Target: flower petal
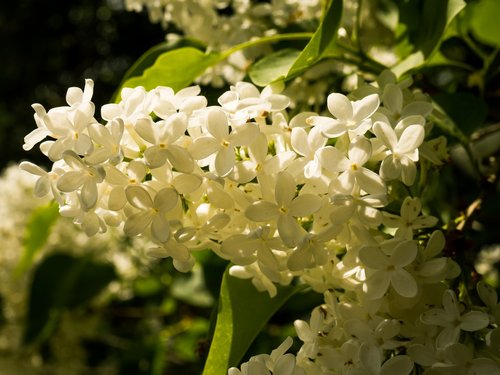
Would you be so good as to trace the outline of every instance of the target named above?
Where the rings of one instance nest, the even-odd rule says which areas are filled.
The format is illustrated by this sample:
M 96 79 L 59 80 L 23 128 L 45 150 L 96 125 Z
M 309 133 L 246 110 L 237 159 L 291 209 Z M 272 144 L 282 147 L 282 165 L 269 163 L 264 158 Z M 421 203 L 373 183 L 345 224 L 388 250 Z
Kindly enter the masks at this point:
M 424 139 L 425 135 L 425 131 L 423 125 L 410 125 L 405 129 L 401 135 L 399 140 L 395 151 L 399 154 L 404 154 L 411 153 L 421 145 Z
M 390 278 L 389 273 L 384 270 L 379 270 L 372 274 L 368 278 L 363 286 L 363 289 L 369 299 L 379 299 L 383 297 L 387 290 L 390 284 Z
M 245 214 L 247 218 L 253 221 L 259 222 L 263 222 L 275 219 L 279 215 L 279 211 L 278 207 L 275 203 L 264 201 L 258 201 L 247 207 Z
M 343 121 L 347 121 L 353 119 L 353 107 L 351 102 L 345 95 L 338 93 L 333 93 L 327 96 L 327 106 L 330 113 L 338 119 Z
M 373 126 L 373 132 L 376 136 L 385 146 L 391 150 L 395 149 L 398 143 L 397 135 L 392 127 L 388 124 L 377 120 Z
M 142 187 L 138 186 L 131 185 L 126 188 L 125 192 L 128 202 L 133 206 L 140 209 L 147 209 L 153 207 L 153 201 L 149 193 Z
M 135 236 L 144 232 L 152 220 L 152 216 L 150 211 L 140 211 L 140 212 L 133 214 L 127 218 L 123 229 L 125 234 L 128 236 Z
M 402 296 L 407 298 L 411 298 L 416 296 L 418 292 L 418 286 L 413 276 L 407 271 L 403 269 L 396 269 L 390 273 L 391 284 L 397 293 Z
M 168 221 L 159 214 L 155 216 L 151 224 L 151 232 L 153 239 L 161 243 L 164 243 L 168 241 L 170 237 L 170 229 Z
M 294 197 L 296 193 L 296 186 L 295 181 L 291 174 L 287 172 L 280 172 L 277 177 L 275 191 L 275 198 L 278 206 L 283 207 L 288 207 Z
M 212 108 L 208 111 L 207 120 L 207 129 L 213 137 L 220 141 L 227 138 L 229 134 L 229 126 L 227 116 L 225 112 L 220 108 Z
M 293 200 L 289 206 L 289 212 L 292 216 L 297 217 L 305 217 L 310 215 L 319 210 L 321 206 L 322 202 L 321 198 L 319 196 L 311 194 L 303 194 L 298 196 Z
M 380 100 L 378 94 L 371 94 L 353 103 L 353 118 L 356 122 L 360 122 L 365 119 L 369 117 L 376 111 L 380 104 Z
M 232 170 L 235 164 L 235 158 L 234 149 L 231 147 L 221 147 L 217 153 L 215 159 L 214 165 L 215 171 L 219 177 L 223 177 L 227 176 Z

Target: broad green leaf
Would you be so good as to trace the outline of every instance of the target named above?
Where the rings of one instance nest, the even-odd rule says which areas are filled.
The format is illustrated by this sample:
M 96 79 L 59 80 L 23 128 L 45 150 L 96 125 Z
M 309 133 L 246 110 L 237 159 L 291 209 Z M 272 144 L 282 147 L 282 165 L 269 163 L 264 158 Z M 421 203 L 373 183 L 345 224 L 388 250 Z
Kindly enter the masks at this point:
M 496 0 L 481 0 L 481 1 L 471 4 L 472 8 L 472 17 L 470 21 L 470 25 L 472 32 L 476 38 L 485 43 L 495 46 L 500 46 L 500 32 L 499 28 L 500 12 L 500 1 Z
M 341 19 L 343 7 L 343 0 L 332 0 L 330 3 L 323 19 L 309 42 L 291 67 L 286 77 L 288 79 L 294 78 L 318 62 L 327 51 L 334 48 L 337 31 Z
M 116 101 L 122 88 L 124 87 L 124 83 L 131 78 L 141 76 L 145 70 L 153 65 L 159 56 L 166 52 L 184 47 L 192 47 L 200 49 L 204 49 L 205 47 L 201 42 L 188 38 L 184 38 L 172 43 L 168 42 L 164 42 L 152 47 L 143 54 L 127 71 L 123 77 L 119 86 L 113 97 L 112 102 Z
M 222 280 L 217 317 L 214 334 L 203 375 L 226 374 L 229 367 L 237 366 L 253 341 L 263 327 L 275 313 L 291 296 L 305 288 L 305 286 L 278 287 L 278 293 L 273 299 L 265 292 L 259 292 L 249 280 L 243 280 L 230 276 L 227 269 Z
M 143 86 L 146 90 L 150 90 L 158 86 L 168 86 L 172 88 L 176 91 L 182 89 L 190 84 L 209 67 L 219 62 L 221 58 L 219 54 L 215 53 L 205 53 L 193 47 L 184 47 L 163 53 L 158 57 L 153 65 L 143 71 L 141 75 L 129 79 L 124 82 L 123 87 L 132 87 Z
M 424 0 L 421 9 L 418 6 L 416 0 L 407 2 L 406 6 L 406 21 L 410 30 L 411 42 L 414 46 L 414 52 L 404 58 L 391 69 L 398 77 L 409 71 L 425 64 L 437 50 L 445 34 L 447 28 L 451 22 L 465 6 L 464 0 Z
M 87 257 L 76 257 L 61 253 L 56 253 L 47 257 L 39 264 L 34 273 L 30 288 L 27 318 L 24 335 L 24 342 L 28 344 L 47 340 L 56 328 L 62 311 L 84 305 L 102 291 L 116 277 L 115 268 L 111 265 L 96 262 Z
M 488 111 L 488 107 L 482 99 L 469 93 L 442 93 L 432 96 L 432 98 L 450 117 L 458 127 L 465 135 L 470 136 L 475 131 L 484 125 Z
M 293 49 L 285 49 L 273 53 L 264 57 L 251 66 L 249 72 L 249 76 L 254 84 L 260 86 L 265 86 L 271 83 L 285 78 L 290 69 L 295 62 L 300 53 L 300 51 Z
M 454 18 L 466 5 L 463 0 L 426 0 L 423 5 L 422 17 L 416 44 L 418 49 L 422 51 L 427 58 L 435 51 L 439 44 L 447 27 Z
M 32 213 L 25 229 L 25 236 L 23 242 L 23 252 L 20 260 L 15 269 L 15 275 L 18 276 L 27 270 L 31 265 L 35 255 L 46 243 L 52 228 L 59 216 L 58 204 L 55 202 L 51 202 L 50 204 L 36 208 Z

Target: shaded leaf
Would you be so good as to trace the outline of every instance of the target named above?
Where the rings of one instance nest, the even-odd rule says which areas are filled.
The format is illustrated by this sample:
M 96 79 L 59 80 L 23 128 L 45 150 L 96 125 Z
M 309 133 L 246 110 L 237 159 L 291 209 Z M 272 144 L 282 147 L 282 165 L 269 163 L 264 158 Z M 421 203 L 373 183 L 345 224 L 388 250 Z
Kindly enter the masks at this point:
M 482 99 L 469 93 L 440 93 L 432 97 L 439 105 L 452 119 L 464 134 L 471 135 L 476 130 L 481 127 L 486 119 L 488 108 Z
M 59 208 L 57 202 L 51 202 L 50 204 L 36 208 L 32 213 L 25 229 L 25 236 L 23 240 L 23 253 L 15 270 L 15 275 L 18 276 L 27 270 L 31 265 L 36 254 L 46 243 L 53 227 L 59 216 Z
M 405 22 L 410 31 L 410 41 L 414 48 L 412 53 L 404 58 L 391 69 L 398 77 L 409 71 L 426 63 L 437 50 L 445 34 L 445 32 L 450 23 L 465 6 L 464 0 L 424 0 L 421 4 L 414 0 L 405 3 L 402 10 Z
M 265 86 L 275 81 L 286 78 L 288 72 L 296 60 L 300 53 L 300 51 L 293 49 L 285 49 L 273 53 L 264 57 L 251 66 L 249 73 L 250 78 L 255 85 L 261 86 Z
M 203 374 L 207 375 L 216 374 L 225 374 L 230 367 L 237 366 L 253 341 L 263 327 L 275 313 L 291 296 L 305 288 L 305 286 L 278 287 L 278 293 L 273 299 L 265 292 L 258 292 L 250 281 L 236 278 L 229 275 L 228 268 L 225 273 L 222 282 L 216 324 L 212 342 Z
M 30 288 L 26 326 L 24 336 L 24 343 L 42 342 L 49 338 L 57 326 L 62 310 L 84 305 L 101 292 L 116 276 L 115 270 L 112 265 L 95 262 L 86 256 L 80 258 L 61 253 L 56 253 L 47 257 L 39 264 L 34 273 Z

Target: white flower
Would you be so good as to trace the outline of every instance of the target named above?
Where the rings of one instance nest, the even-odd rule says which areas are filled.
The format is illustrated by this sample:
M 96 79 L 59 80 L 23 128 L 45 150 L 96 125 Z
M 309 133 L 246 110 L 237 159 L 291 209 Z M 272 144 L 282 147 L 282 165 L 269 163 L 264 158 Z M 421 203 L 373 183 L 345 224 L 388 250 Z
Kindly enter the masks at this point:
M 64 205 L 64 199 L 61 193 L 57 187 L 57 182 L 59 178 L 65 171 L 56 164 L 53 165 L 53 170 L 48 172 L 44 170 L 38 166 L 30 162 L 25 161 L 20 163 L 19 167 L 24 170 L 34 175 L 39 176 L 35 184 L 34 191 L 34 195 L 40 198 L 46 196 L 50 192 L 59 205 Z
M 359 258 L 363 264 L 367 267 L 367 279 L 363 286 L 364 291 L 370 299 L 378 299 L 383 297 L 390 285 L 391 285 L 398 294 L 404 297 L 410 298 L 416 296 L 418 291 L 418 286 L 413 276 L 404 268 L 413 262 L 417 254 L 417 246 L 414 241 L 408 240 L 397 243 L 394 247 L 390 255 L 386 255 L 379 247 L 371 246 L 365 246 L 360 249 L 359 254 Z
M 362 366 L 355 369 L 349 374 L 354 375 L 409 375 L 413 369 L 413 363 L 409 356 L 405 355 L 397 355 L 382 363 L 382 357 L 380 349 L 374 345 L 362 344 L 359 353 L 359 358 Z
M 170 228 L 169 223 L 165 215 L 177 205 L 178 199 L 178 195 L 175 189 L 171 188 L 165 188 L 157 192 L 153 198 L 150 194 L 144 187 L 131 185 L 125 190 L 128 202 L 139 211 L 129 216 L 125 222 L 124 231 L 128 236 L 135 236 L 144 232 L 149 226 L 151 229 L 151 234 L 153 239 L 161 243 L 167 242 L 170 237 Z
M 71 169 L 71 170 L 65 172 L 57 181 L 57 188 L 63 192 L 72 192 L 80 189 L 80 195 L 82 207 L 86 212 L 95 206 L 98 200 L 98 193 L 97 184 L 101 183 L 104 179 L 105 173 L 102 167 L 94 167 L 86 165 L 76 153 L 68 150 L 62 154 L 63 159 Z
M 292 162 L 296 155 L 293 151 L 288 151 L 280 152 L 273 156 L 268 153 L 268 140 L 265 134 L 261 132 L 248 147 L 248 159 L 236 163 L 233 172 L 229 177 L 240 183 L 247 183 L 257 177 L 260 186 L 266 186 L 261 189 L 263 195 L 265 190 L 269 190 L 268 185 L 271 180 L 270 175 L 274 175 L 280 171 L 284 170 Z
M 219 108 L 212 108 L 208 110 L 206 127 L 209 134 L 196 138 L 189 149 L 194 159 L 198 160 L 203 159 L 213 155 L 214 159 L 210 166 L 211 170 L 221 177 L 227 176 L 232 170 L 235 164 L 235 147 L 245 145 L 249 145 L 259 134 L 258 126 L 250 122 L 232 129 L 230 134 L 227 116 L 223 110 Z
M 218 101 L 222 108 L 231 114 L 231 121 L 235 124 L 240 124 L 259 117 L 266 117 L 269 113 L 283 110 L 289 105 L 290 99 L 286 96 L 275 92 L 281 91 L 281 87 L 275 86 L 267 86 L 260 92 L 253 84 L 246 82 L 238 82 L 228 91 L 219 97 Z
M 299 357 L 304 356 L 308 358 L 315 359 L 318 353 L 319 340 L 323 330 L 326 312 L 322 306 L 318 306 L 312 311 L 309 323 L 302 320 L 295 320 L 294 326 L 298 336 L 303 343 L 303 344 L 298 354 Z
M 181 172 L 190 173 L 193 169 L 193 159 L 187 149 L 174 143 L 184 135 L 187 127 L 187 116 L 183 113 L 175 113 L 165 120 L 154 122 L 149 118 L 138 119 L 135 125 L 135 129 L 140 137 L 152 145 L 144 151 L 144 156 L 150 168 L 158 168 L 164 165 L 167 160 L 171 163 L 172 167 Z
M 118 118 L 111 121 L 105 126 L 98 123 L 93 123 L 89 125 L 88 132 L 93 142 L 94 147 L 91 153 L 84 159 L 91 164 L 99 164 L 108 160 L 113 164 L 120 162 L 123 157 L 121 149 L 121 141 L 124 131 L 124 127 L 123 120 Z
M 263 354 L 251 357 L 249 361 L 242 364 L 240 370 L 234 367 L 233 367 L 228 370 L 228 375 L 305 375 L 304 370 L 296 365 L 296 360 L 294 355 L 290 353 L 285 354 L 287 350 L 292 346 L 293 342 L 292 337 L 287 337 L 283 343 L 277 348 L 272 351 L 270 355 Z
M 419 198 L 406 197 L 401 206 L 401 216 L 388 213 L 383 213 L 383 223 L 390 228 L 398 228 L 394 237 L 410 239 L 413 238 L 413 230 L 431 227 L 436 225 L 438 221 L 437 217 L 429 216 L 419 216 L 422 206 Z
M 488 314 L 480 311 L 470 311 L 461 315 L 455 293 L 451 290 L 445 290 L 442 301 L 443 305 L 443 309 L 437 308 L 431 309 L 425 312 L 421 316 L 422 323 L 440 326 L 445 328 L 439 334 L 436 339 L 436 344 L 437 348 L 443 348 L 447 346 L 458 342 L 461 330 L 471 332 L 480 330 L 486 327 L 489 323 L 489 319 Z
M 154 91 L 155 95 L 152 100 L 152 107 L 155 114 L 163 119 L 167 119 L 172 115 L 179 112 L 189 115 L 198 110 L 205 108 L 207 104 L 207 99 L 203 96 L 199 96 L 201 90 L 199 86 L 192 86 L 184 88 L 175 93 L 173 89 L 169 87 L 165 87 L 159 86 Z
M 127 202 L 125 191 L 126 187 L 130 185 L 139 185 L 144 179 L 147 173 L 147 169 L 144 163 L 138 160 L 133 160 L 126 164 L 119 165 L 122 168 L 126 170 L 122 171 L 116 167 L 111 165 L 105 165 L 106 174 L 105 179 L 108 184 L 114 185 L 108 195 L 108 207 L 110 210 L 117 211 L 122 209 Z
M 360 100 L 352 102 L 344 95 L 337 93 L 333 93 L 328 96 L 327 101 L 328 109 L 332 115 L 336 117 L 336 119 L 323 116 L 311 116 L 308 121 L 315 126 L 319 126 L 326 137 L 331 138 L 335 138 L 340 136 L 347 132 L 353 137 L 365 134 L 371 128 L 372 124 L 370 117 L 377 109 L 380 103 L 378 95 L 374 94 L 369 95 Z
M 293 127 L 291 134 L 291 143 L 293 150 L 302 157 L 296 160 L 301 164 L 296 167 L 303 171 L 303 175 L 307 179 L 313 178 L 321 176 L 321 165 L 315 153 L 326 145 L 327 139 L 322 135 L 319 127 L 313 127 L 308 134 L 305 129 L 301 127 Z
M 377 121 L 373 126 L 373 132 L 391 152 L 382 162 L 380 169 L 380 176 L 386 180 L 391 180 L 400 178 L 407 185 L 413 185 L 416 174 L 416 169 L 415 162 L 419 160 L 418 148 L 423 142 L 425 134 L 424 127 L 418 124 L 411 125 L 405 128 L 399 138 L 393 128 L 385 122 Z
M 333 179 L 330 188 L 332 194 L 343 194 L 350 195 L 354 193 L 358 187 L 369 194 L 385 194 L 386 190 L 385 185 L 383 181 L 378 174 L 362 166 L 370 160 L 372 148 L 370 141 L 362 136 L 358 136 L 350 143 L 347 157 L 335 147 L 325 147 L 318 150 L 317 155 L 322 167 L 333 172 L 341 172 L 337 179 Z
M 301 237 L 303 231 L 295 218 L 300 217 L 306 217 L 317 211 L 321 206 L 321 198 L 312 194 L 304 194 L 296 196 L 296 184 L 292 176 L 286 172 L 282 172 L 277 175 L 275 193 L 275 202 L 265 201 L 264 200 L 255 202 L 246 209 L 245 214 L 249 219 L 258 222 L 265 222 L 277 220 L 277 227 L 281 238 L 286 245 L 290 247 L 296 246 Z

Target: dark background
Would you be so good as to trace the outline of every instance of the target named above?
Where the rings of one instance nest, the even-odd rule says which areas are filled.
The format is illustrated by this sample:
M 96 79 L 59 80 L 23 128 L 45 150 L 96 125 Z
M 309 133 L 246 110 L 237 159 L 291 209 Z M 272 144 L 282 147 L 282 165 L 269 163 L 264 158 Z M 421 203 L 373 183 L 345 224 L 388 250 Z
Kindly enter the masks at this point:
M 93 101 L 96 105 L 96 116 L 99 107 L 108 102 L 125 72 L 142 53 L 152 46 L 164 40 L 165 31 L 157 24 L 151 24 L 146 13 L 129 12 L 125 10 L 121 0 L 88 0 L 56 1 L 21 0 L 17 1 L 2 1 L 0 5 L 0 170 L 10 162 L 26 159 L 39 163 L 48 163 L 36 145 L 31 152 L 25 152 L 22 148 L 24 136 L 36 127 L 31 103 L 40 103 L 47 109 L 64 104 L 67 87 L 76 86 L 83 88 L 85 78 L 91 78 L 95 81 Z

